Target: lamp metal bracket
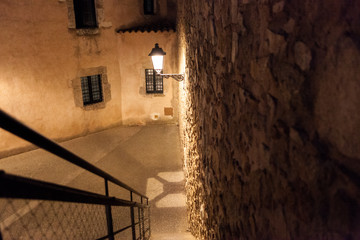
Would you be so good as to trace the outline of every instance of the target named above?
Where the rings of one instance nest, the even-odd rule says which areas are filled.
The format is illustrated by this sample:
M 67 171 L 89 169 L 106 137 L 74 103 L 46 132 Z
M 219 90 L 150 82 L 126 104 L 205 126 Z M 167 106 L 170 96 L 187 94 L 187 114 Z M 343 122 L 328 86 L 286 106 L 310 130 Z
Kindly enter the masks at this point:
M 179 81 L 179 82 L 184 80 L 184 74 L 158 74 L 164 77 L 165 78 L 169 78 L 171 77 L 177 81 Z

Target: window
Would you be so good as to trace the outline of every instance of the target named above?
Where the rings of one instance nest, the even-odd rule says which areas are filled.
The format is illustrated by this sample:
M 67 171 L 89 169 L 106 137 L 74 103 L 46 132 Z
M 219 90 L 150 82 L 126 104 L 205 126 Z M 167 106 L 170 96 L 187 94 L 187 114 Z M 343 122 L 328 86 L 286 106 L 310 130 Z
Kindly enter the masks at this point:
M 74 102 L 75 106 L 80 108 L 86 111 L 96 110 L 105 108 L 107 104 L 111 99 L 111 86 L 108 80 L 107 69 L 105 66 L 97 66 L 99 67 L 84 68 L 80 68 L 71 82 L 72 82 L 72 86 L 74 95 Z
M 91 76 L 81 77 L 81 86 L 84 106 L 87 105 L 96 103 L 104 101 L 103 100 L 102 92 L 101 79 L 101 75 L 93 75 Z
M 146 85 L 146 93 L 163 93 L 163 77 L 160 75 L 154 73 L 156 73 L 154 69 L 145 69 Z
M 154 0 L 144 0 L 144 14 L 147 15 L 153 15 L 154 13 Z
M 74 6 L 75 15 L 76 27 L 77 29 L 90 28 L 97 28 L 97 23 L 96 19 L 95 6 L 94 0 L 73 0 Z

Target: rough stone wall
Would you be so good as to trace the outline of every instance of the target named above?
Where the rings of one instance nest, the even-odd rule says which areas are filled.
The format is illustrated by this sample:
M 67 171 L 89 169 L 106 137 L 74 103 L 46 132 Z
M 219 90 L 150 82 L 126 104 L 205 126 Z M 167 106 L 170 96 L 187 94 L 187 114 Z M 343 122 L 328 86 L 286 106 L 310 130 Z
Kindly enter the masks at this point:
M 184 44 L 180 47 L 186 50 L 186 79 L 183 97 L 187 110 L 183 118 L 185 162 L 190 229 L 200 239 L 360 239 L 360 110 L 360 82 L 359 78 L 360 48 L 360 1 L 316 0 L 291 0 L 287 1 L 271 0 L 184 0 L 179 3 L 179 27 Z

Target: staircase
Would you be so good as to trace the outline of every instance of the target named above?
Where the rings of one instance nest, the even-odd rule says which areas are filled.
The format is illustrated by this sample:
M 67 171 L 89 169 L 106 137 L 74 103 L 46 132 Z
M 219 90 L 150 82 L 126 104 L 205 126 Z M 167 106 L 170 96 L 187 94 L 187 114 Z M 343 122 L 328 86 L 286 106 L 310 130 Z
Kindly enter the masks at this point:
M 133 206 L 114 205 L 110 207 L 111 219 L 107 218 L 108 211 L 104 205 L 99 204 L 70 202 L 57 199 L 47 200 L 9 200 L 1 190 L 0 219 L 1 231 L 4 239 L 112 239 L 111 229 L 109 223 L 116 239 L 150 239 L 150 221 L 151 223 L 151 239 L 194 239 L 191 234 L 187 232 L 185 200 L 181 158 L 178 136 L 178 128 L 174 125 L 158 125 L 146 127 L 118 127 L 65 142 L 61 144 L 63 148 L 69 149 L 90 162 L 92 166 L 106 171 L 111 176 L 119 176 L 121 183 L 127 187 L 123 182 L 130 182 L 138 191 L 123 188 L 108 179 L 108 194 L 112 200 L 114 195 L 120 200 L 126 201 Z M 83 168 L 75 168 L 66 161 L 61 161 L 56 156 L 40 150 L 28 152 L 0 160 L 0 168 L 12 173 L 19 173 L 23 176 L 35 178 L 49 182 L 63 185 L 80 190 L 101 195 L 106 197 L 106 189 L 105 180 Z M 4 229 L 10 224 L 12 233 L 18 234 L 11 237 Z M 7 120 L 1 115 L 0 126 L 5 129 Z M 2 210 L 4 201 L 7 205 L 5 214 Z M 44 220 L 44 215 L 49 217 L 49 221 Z M 50 175 L 48 169 L 54 169 Z M 39 220 L 31 221 L 31 217 Z M 72 220 L 64 220 L 66 216 Z M 171 201 L 177 198 L 181 201 Z
M 104 187 L 104 194 L 99 194 L 47 182 L 0 172 L 0 193 L 2 210 L 0 239 L 107 239 L 114 240 L 115 236 L 131 229 L 131 239 L 150 239 L 150 211 L 148 197 L 140 193 L 109 174 L 89 163 L 83 159 L 48 139 L 16 120 L 4 112 L 0 110 L 0 127 L 28 141 L 66 161 L 103 179 Z M 129 192 L 129 200 L 110 196 L 109 184 Z M 128 211 L 131 220 L 126 225 L 126 218 L 123 211 Z M 127 231 L 127 235 L 121 237 L 129 239 L 130 231 Z M 116 213 L 121 213 L 115 219 Z

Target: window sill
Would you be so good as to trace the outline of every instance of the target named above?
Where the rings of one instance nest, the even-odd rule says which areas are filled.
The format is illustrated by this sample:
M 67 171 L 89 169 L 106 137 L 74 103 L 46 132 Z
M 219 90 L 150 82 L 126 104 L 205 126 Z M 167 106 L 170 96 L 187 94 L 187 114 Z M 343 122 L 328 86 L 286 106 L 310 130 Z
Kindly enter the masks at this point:
M 151 94 L 152 93 L 148 94 L 146 94 L 154 97 L 165 97 L 165 94 L 161 93 L 155 93 Z
M 105 108 L 106 105 L 104 101 L 100 102 L 92 104 L 84 105 L 83 108 L 86 112 L 87 111 L 96 110 Z
M 89 35 L 96 35 L 100 34 L 100 32 L 99 28 L 94 28 L 92 29 L 76 29 L 76 34 L 80 36 Z

